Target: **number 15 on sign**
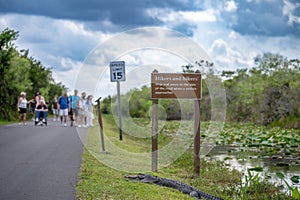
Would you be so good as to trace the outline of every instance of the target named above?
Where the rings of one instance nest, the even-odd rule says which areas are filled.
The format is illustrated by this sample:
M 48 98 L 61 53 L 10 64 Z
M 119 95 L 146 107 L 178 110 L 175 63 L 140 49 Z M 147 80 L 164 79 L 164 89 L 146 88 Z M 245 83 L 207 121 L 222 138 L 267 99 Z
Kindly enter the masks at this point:
M 110 62 L 110 70 L 111 82 L 114 82 L 125 81 L 125 62 L 123 61 L 112 61 L 114 62 Z

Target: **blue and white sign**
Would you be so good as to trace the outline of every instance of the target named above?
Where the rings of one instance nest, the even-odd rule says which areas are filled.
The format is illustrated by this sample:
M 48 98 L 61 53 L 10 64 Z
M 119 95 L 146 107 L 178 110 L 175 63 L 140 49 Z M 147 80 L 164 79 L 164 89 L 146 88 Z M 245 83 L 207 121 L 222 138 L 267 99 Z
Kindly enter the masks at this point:
M 112 61 L 114 62 L 110 62 L 110 70 L 111 82 L 114 82 L 125 81 L 125 62 L 123 61 Z

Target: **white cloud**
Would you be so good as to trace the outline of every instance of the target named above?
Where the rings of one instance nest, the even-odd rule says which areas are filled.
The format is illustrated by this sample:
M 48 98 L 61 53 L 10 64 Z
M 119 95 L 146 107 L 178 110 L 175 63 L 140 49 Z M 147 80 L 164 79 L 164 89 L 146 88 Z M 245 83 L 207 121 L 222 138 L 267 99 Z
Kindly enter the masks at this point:
M 210 9 L 203 11 L 180 11 L 178 12 L 173 10 L 167 9 L 151 9 L 147 10 L 147 12 L 152 18 L 155 18 L 165 23 L 178 24 L 182 23 L 195 24 L 206 22 L 215 22 L 217 19 L 217 14 L 216 10 Z
M 237 32 L 233 31 L 231 31 L 228 37 L 231 39 L 236 39 L 240 36 L 239 35 Z
M 258 4 L 265 1 L 268 2 L 272 2 L 277 3 L 277 0 L 246 0 L 246 2 L 251 3 L 252 2 L 256 2 L 254 3 Z
M 162 49 L 141 49 L 136 51 L 135 51 L 128 54 L 124 55 L 121 59 L 125 61 L 127 66 L 136 67 L 144 65 L 157 64 L 158 64 L 162 66 L 167 66 L 171 68 L 174 68 L 178 73 L 181 69 L 180 67 L 185 64 L 187 64 L 187 61 L 183 60 L 182 58 L 175 54 Z
M 84 23 L 75 21 L 65 20 L 59 20 L 41 16 L 34 16 L 24 15 L 10 14 L 0 18 L 0 29 L 10 28 L 19 32 L 19 38 L 15 42 L 18 49 L 29 49 L 30 56 L 31 56 L 40 61 L 46 68 L 52 68 L 54 78 L 56 82 L 61 82 L 68 87 L 72 89 L 79 69 L 85 58 L 94 47 L 101 42 L 111 37 L 111 35 L 97 31 L 91 31 L 86 29 Z
M 229 0 L 231 1 L 227 1 L 225 4 L 225 6 L 224 10 L 228 12 L 235 12 L 237 10 L 237 6 L 234 0 Z
M 94 36 L 92 32 L 85 30 L 84 25 L 84 24 L 80 22 L 76 22 L 67 20 L 55 20 L 55 25 L 58 27 L 63 27 L 63 31 L 68 30 L 69 30 L 69 32 L 75 35 L 79 35 L 88 37 L 92 37 Z
M 291 25 L 294 23 L 296 23 L 300 24 L 300 16 L 297 16 L 292 13 L 298 8 L 300 8 L 300 3 L 292 3 L 288 0 L 284 0 L 283 3 L 284 1 L 284 7 L 283 5 L 282 11 L 283 15 L 287 16 L 288 18 L 288 24 Z
M 7 27 L 8 27 L 8 23 L 6 17 L 1 17 L 0 20 L 0 27 L 4 27 L 2 28 Z
M 214 63 L 215 61 L 216 66 L 219 71 L 228 70 L 233 70 L 233 71 L 238 68 L 253 67 L 253 58 L 258 54 L 254 52 L 250 53 L 250 52 L 254 50 L 251 50 L 247 53 L 249 54 L 245 54 L 245 50 L 248 51 L 248 47 L 246 46 L 245 45 L 242 49 L 240 45 L 240 49 L 236 48 L 236 44 L 242 42 L 242 40 L 236 40 L 240 42 L 234 43 L 233 42 L 229 43 L 227 42 L 221 38 L 218 38 L 213 41 L 211 46 L 209 50 L 211 56 L 212 56 Z M 242 45 L 244 44 L 239 44 Z
M 62 71 L 58 71 L 54 70 L 53 73 L 53 78 L 56 80 L 62 81 L 63 83 L 64 84 L 73 91 L 77 76 L 78 76 L 79 71 L 82 64 L 82 62 L 77 62 L 67 58 L 60 58 L 60 61 L 62 68 L 66 68 L 69 70 Z
M 228 47 L 226 42 L 222 39 L 217 39 L 215 40 L 214 40 L 211 47 L 210 52 L 214 52 L 216 53 L 225 55 L 228 54 Z
M 195 23 L 195 24 L 203 22 L 215 22 L 217 18 L 216 19 L 216 14 L 215 10 L 211 9 L 204 11 L 193 12 L 195 11 L 184 12 L 182 11 L 178 13 L 183 21 L 188 22 Z
M 295 51 L 298 47 L 300 43 L 300 39 L 289 37 L 288 36 L 282 37 L 257 37 L 245 36 L 237 34 L 231 31 L 228 35 L 228 37 L 223 37 L 227 34 L 220 34 L 219 38 L 213 39 L 210 43 L 206 44 L 209 45 L 209 54 L 216 66 L 219 71 L 226 70 L 234 70 L 234 71 L 238 68 L 251 68 L 255 66 L 254 59 L 257 55 L 261 55 L 268 52 L 276 54 L 279 54 L 290 59 L 300 58 L 299 57 L 298 51 Z

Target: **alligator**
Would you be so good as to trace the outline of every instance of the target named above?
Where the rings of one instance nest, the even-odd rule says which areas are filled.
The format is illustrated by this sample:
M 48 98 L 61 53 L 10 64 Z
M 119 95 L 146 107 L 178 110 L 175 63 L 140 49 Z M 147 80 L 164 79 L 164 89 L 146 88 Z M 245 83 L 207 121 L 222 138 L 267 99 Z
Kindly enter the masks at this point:
M 156 184 L 158 185 L 172 188 L 176 189 L 185 194 L 187 194 L 198 199 L 205 198 L 203 199 L 212 200 L 222 200 L 221 198 L 214 196 L 199 190 L 196 188 L 181 182 L 165 178 L 159 178 L 159 177 L 146 174 L 139 174 L 135 176 L 124 175 L 127 180 L 137 181 L 135 182 L 150 183 Z

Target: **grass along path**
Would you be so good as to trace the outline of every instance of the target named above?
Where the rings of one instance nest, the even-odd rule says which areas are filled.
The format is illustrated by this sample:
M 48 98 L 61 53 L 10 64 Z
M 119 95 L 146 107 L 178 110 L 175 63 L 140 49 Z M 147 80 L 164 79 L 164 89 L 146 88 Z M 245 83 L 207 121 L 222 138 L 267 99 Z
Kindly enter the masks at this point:
M 150 184 L 139 183 L 128 181 L 123 177 L 127 174 L 134 175 L 136 170 L 146 167 L 151 168 L 150 158 L 147 153 L 151 151 L 151 139 L 147 138 L 143 138 L 139 139 L 125 134 L 123 136 L 123 141 L 119 141 L 118 129 L 112 117 L 104 114 L 103 119 L 106 149 L 110 153 L 106 154 L 100 152 L 99 126 L 88 129 L 87 144 L 82 156 L 82 164 L 79 175 L 79 180 L 77 186 L 77 200 L 96 199 L 126 199 L 130 200 L 135 199 L 151 200 L 186 199 L 194 199 L 187 195 L 183 194 L 178 191 L 173 189 Z M 235 170 L 229 170 L 223 162 L 217 161 L 209 162 L 201 159 L 200 177 L 193 177 L 193 158 L 192 149 L 190 149 L 169 166 L 162 168 L 156 173 L 149 172 L 149 174 L 180 181 L 193 186 L 200 190 L 225 199 L 288 199 L 288 197 L 280 193 L 279 189 L 270 184 L 260 180 L 256 179 L 250 175 L 252 179 L 246 184 L 241 184 L 242 174 Z M 124 153 L 129 151 L 135 153 L 145 153 L 144 159 L 131 159 L 129 154 Z M 159 136 L 159 143 L 164 144 L 171 139 L 167 136 Z M 121 171 L 116 169 L 124 167 L 128 170 Z M 115 169 L 108 167 L 112 165 Z M 120 152 L 122 149 L 124 154 Z

